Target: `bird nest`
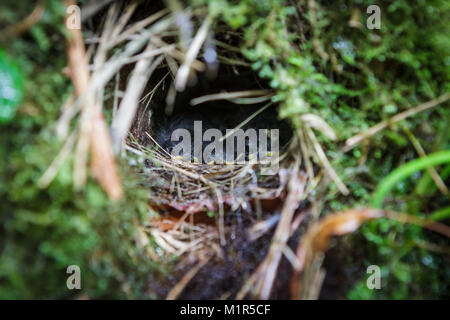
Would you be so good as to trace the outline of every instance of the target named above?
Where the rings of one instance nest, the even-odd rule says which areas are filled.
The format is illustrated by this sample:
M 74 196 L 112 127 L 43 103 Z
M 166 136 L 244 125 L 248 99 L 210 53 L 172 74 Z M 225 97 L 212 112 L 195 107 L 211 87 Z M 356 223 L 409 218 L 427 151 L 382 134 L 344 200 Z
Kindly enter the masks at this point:
M 178 298 L 317 298 L 325 276 L 321 265 L 332 236 L 343 235 L 354 231 L 365 221 L 383 217 L 416 224 L 450 237 L 448 226 L 389 211 L 374 209 L 356 209 L 329 215 L 319 220 L 325 193 L 336 192 L 347 195 L 349 191 L 328 160 L 316 133 L 320 133 L 330 141 L 336 140 L 335 131 L 317 114 L 304 113 L 291 115 L 289 125 L 277 119 L 277 101 L 290 100 L 281 98 L 251 69 L 251 63 L 242 56 L 240 49 L 242 30 L 232 30 L 211 14 L 206 6 L 186 8 L 177 0 L 160 1 L 89 1 L 83 9 L 84 32 L 68 27 L 68 72 L 74 85 L 74 93 L 65 106 L 56 127 L 57 135 L 66 143 L 39 181 L 40 188 L 48 186 L 64 163 L 73 154 L 73 181 L 75 189 L 82 189 L 86 185 L 89 171 L 113 202 L 124 198 L 123 185 L 116 160 L 132 168 L 141 188 L 150 192 L 143 206 L 148 213 L 148 220 L 143 223 L 135 221 L 135 244 L 153 261 L 171 270 L 170 277 L 148 277 L 149 292 L 171 299 Z M 192 120 L 205 119 L 218 127 L 225 123 L 233 130 L 252 128 L 280 128 L 280 152 L 271 152 L 269 169 L 261 154 L 244 153 L 245 162 L 207 162 L 190 155 L 190 159 L 183 159 L 171 153 L 168 133 L 178 125 L 189 131 L 185 123 L 175 120 L 185 116 Z M 447 95 L 401 113 L 347 140 L 347 150 L 391 124 L 449 99 Z M 393 180 L 389 180 L 379 191 L 377 199 L 384 196 Z M 335 191 L 326 190 L 330 181 L 334 182 Z
M 96 7 L 93 15 L 84 17 L 93 27 L 85 32 L 85 40 L 74 30 L 69 45 L 69 72 L 74 83 L 76 96 L 65 107 L 57 128 L 59 135 L 67 138 L 67 142 L 54 164 L 43 177 L 41 185 L 48 184 L 56 172 L 55 168 L 76 144 L 74 167 L 75 186 L 82 186 L 85 182 L 89 148 L 91 156 L 91 172 L 112 199 L 118 199 L 123 195 L 112 149 L 134 167 L 142 188 L 151 190 L 147 205 L 152 217 L 143 225 L 137 225 L 136 243 L 147 252 L 149 259 L 163 263 L 179 258 L 170 278 L 148 284 L 159 294 L 168 298 L 200 298 L 289 297 L 288 287 L 292 276 L 304 268 L 293 251 L 309 220 L 317 218 L 319 210 L 309 202 L 311 195 L 320 196 L 320 183 L 324 172 L 333 180 L 342 193 L 348 192 L 330 165 L 314 132 L 318 130 L 331 139 L 335 139 L 333 131 L 319 116 L 308 114 L 300 116 L 301 123 L 292 123 L 296 130 L 288 129 L 279 152 L 271 154 L 271 164 L 276 164 L 269 175 L 262 175 L 268 164 L 246 156 L 246 163 L 212 164 L 183 160 L 167 151 L 158 137 L 172 115 L 191 111 L 201 103 L 237 110 L 249 108 L 244 114 L 236 110 L 237 129 L 247 126 L 264 112 L 272 119 L 277 119 L 277 110 L 273 93 L 263 81 L 253 73 L 248 62 L 239 54 L 239 33 L 214 24 L 204 7 L 191 9 L 175 8 L 169 10 L 159 3 L 114 2 L 103 8 Z M 320 263 L 316 263 L 314 272 L 305 273 L 308 280 L 302 288 L 304 297 L 316 297 L 321 283 Z M 112 114 L 110 139 L 101 110 L 107 110 Z M 77 119 L 79 125 L 69 135 L 72 119 Z M 85 60 L 83 43 L 87 44 Z M 296 289 L 292 296 L 298 296 L 300 291 Z M 275 125 L 287 126 L 276 120 Z

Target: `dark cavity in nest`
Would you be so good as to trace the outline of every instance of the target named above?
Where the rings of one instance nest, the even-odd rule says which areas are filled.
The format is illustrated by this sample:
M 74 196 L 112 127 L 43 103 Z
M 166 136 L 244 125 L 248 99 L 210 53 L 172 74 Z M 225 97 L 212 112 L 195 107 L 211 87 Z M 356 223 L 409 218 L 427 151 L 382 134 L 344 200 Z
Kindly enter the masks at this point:
M 227 67 L 222 66 L 217 76 L 213 79 L 204 75 L 198 75 L 197 84 L 187 88 L 182 92 L 177 92 L 172 112 L 168 113 L 165 99 L 172 80 L 167 77 L 160 86 L 159 92 L 155 94 L 148 105 L 143 104 L 140 108 L 133 127 L 131 131 L 142 145 L 153 145 L 146 132 L 150 134 L 165 151 L 171 153 L 172 149 L 179 141 L 172 141 L 171 136 L 176 129 L 187 129 L 191 134 L 193 146 L 194 128 L 194 121 L 202 121 L 202 135 L 208 129 L 219 129 L 225 135 L 227 129 L 233 129 L 267 104 L 268 101 L 255 104 L 236 104 L 230 101 L 224 100 L 209 101 L 195 106 L 191 106 L 191 100 L 204 95 L 247 90 L 259 90 L 263 88 L 256 76 L 251 72 L 247 71 L 237 74 L 229 71 Z M 278 119 L 278 106 L 273 104 L 240 128 L 244 131 L 254 128 L 258 134 L 260 129 L 278 129 L 280 152 L 287 145 L 292 136 L 292 129 L 287 121 Z M 248 160 L 249 140 L 246 139 L 245 160 Z M 271 144 L 270 137 L 268 137 L 267 146 L 271 152 Z M 211 141 L 203 141 L 203 149 Z M 161 71 L 159 80 L 166 74 Z M 157 79 L 151 82 L 156 83 Z

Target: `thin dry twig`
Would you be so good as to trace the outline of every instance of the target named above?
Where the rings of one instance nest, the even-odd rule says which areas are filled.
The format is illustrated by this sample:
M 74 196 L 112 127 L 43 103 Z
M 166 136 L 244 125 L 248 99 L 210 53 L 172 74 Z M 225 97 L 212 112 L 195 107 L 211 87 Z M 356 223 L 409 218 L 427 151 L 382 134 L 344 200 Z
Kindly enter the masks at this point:
M 438 188 L 442 194 L 447 195 L 449 191 L 445 184 L 434 167 L 428 167 L 430 168 L 426 168 L 426 169 Z M 409 129 L 405 128 L 403 129 L 410 140 L 420 157 L 426 157 L 426 155 L 425 151 L 422 146 L 418 140 L 412 133 Z
M 322 163 L 326 171 L 330 177 L 335 183 L 339 190 L 343 195 L 348 195 L 349 191 L 337 174 L 336 172 L 328 160 L 323 150 L 314 133 L 311 129 L 307 128 L 306 131 L 307 136 L 308 136 L 311 141 L 316 152 L 317 156 Z
M 41 177 L 38 182 L 39 188 L 47 188 L 56 176 L 59 170 L 64 163 L 64 162 L 70 154 L 75 144 L 77 136 L 77 132 L 75 130 L 66 140 L 64 145 L 49 167 L 47 169 Z
M 74 183 L 79 187 L 84 186 L 86 179 L 86 168 L 88 160 L 88 150 L 90 146 L 92 155 L 91 164 L 92 175 L 96 178 L 112 200 L 118 200 L 122 195 L 122 189 L 121 182 L 113 154 L 111 142 L 108 130 L 100 108 L 95 105 L 95 99 L 93 95 L 89 93 L 89 78 L 88 63 L 86 59 L 84 43 L 81 30 L 73 29 L 68 29 L 70 36 L 68 40 L 68 54 L 70 75 L 74 84 L 75 93 L 78 97 L 83 96 L 84 98 L 80 127 L 80 136 L 78 142 L 75 160 Z M 66 1 L 67 6 L 76 3 L 73 1 Z
M 123 143 L 132 124 L 136 112 L 139 105 L 139 100 L 149 78 L 153 72 L 159 65 L 162 61 L 164 57 L 160 55 L 154 62 L 152 57 L 141 60 L 137 62 L 127 86 L 126 92 L 120 104 L 115 120 L 112 124 L 113 136 L 113 141 L 115 150 L 118 151 L 122 148 Z M 150 44 L 147 48 L 146 53 L 150 52 L 155 49 Z
M 229 137 L 231 136 L 238 130 L 244 126 L 254 118 L 265 110 L 273 104 L 274 103 L 270 102 L 263 106 L 248 117 L 234 128 L 233 129 L 228 131 L 223 137 L 221 137 L 219 141 L 221 142 L 225 140 Z
M 437 106 L 442 103 L 446 101 L 450 98 L 450 94 L 448 93 L 437 98 L 409 109 L 396 115 L 389 119 L 381 122 L 374 126 L 364 132 L 358 134 L 346 140 L 343 152 L 347 152 L 350 150 L 362 141 L 376 134 L 387 127 L 395 123 L 403 120 L 415 114 Z
M 201 104 L 206 102 L 220 100 L 226 100 L 240 98 L 248 97 L 263 96 L 265 97 L 271 93 L 269 90 L 246 90 L 248 91 L 225 92 L 218 93 L 214 94 L 211 94 L 195 98 L 190 101 L 190 104 L 193 106 Z
M 224 215 L 223 198 L 221 193 L 220 190 L 216 189 L 213 190 L 216 192 L 219 208 L 219 220 L 218 218 L 219 229 L 220 241 L 222 246 L 226 245 L 226 242 L 224 228 L 224 221 L 225 217 Z
M 155 22 L 166 15 L 170 11 L 166 9 L 164 9 L 150 16 L 145 19 L 135 23 L 128 28 L 121 34 L 116 38 L 112 44 L 113 46 L 117 45 L 123 41 L 124 41 L 129 37 L 134 34 L 145 28 L 151 24 Z
M 90 0 L 90 1 L 83 5 L 81 12 L 81 21 L 84 22 L 101 10 L 104 7 L 114 0 Z
M 190 270 L 185 274 L 182 278 L 170 291 L 166 297 L 166 300 L 173 300 L 177 298 L 181 293 L 187 285 L 194 277 L 198 272 L 210 259 L 211 258 L 205 258 L 200 261 Z
M 283 252 L 283 249 L 288 241 L 290 232 L 289 231 L 294 214 L 304 196 L 305 178 L 298 175 L 298 165 L 295 165 L 289 185 L 289 192 L 282 210 L 280 220 L 278 224 L 268 253 L 263 263 L 263 273 L 264 275 L 261 280 L 259 298 L 264 299 L 268 299 L 270 295 L 273 284 Z
M 337 137 L 332 128 L 320 117 L 316 115 L 312 114 L 305 114 L 301 115 L 301 120 L 310 127 L 315 129 L 321 132 L 328 138 L 333 141 L 337 139 Z
M 42 17 L 45 11 L 46 10 L 40 0 L 39 2 L 31 13 L 23 20 L 19 22 L 0 31 L 0 37 L 7 38 L 11 38 L 19 35 L 25 32 L 34 26 Z
M 289 191 L 280 216 L 280 220 L 278 224 L 267 255 L 254 272 L 248 279 L 237 295 L 236 299 L 243 299 L 253 287 L 253 292 L 261 299 L 268 299 L 272 288 L 281 258 L 285 250 L 284 248 L 290 235 L 290 231 L 294 214 L 304 196 L 304 189 L 306 180 L 304 176 L 299 173 L 300 160 L 299 157 L 291 168 L 291 176 L 289 182 Z
M 191 45 L 186 53 L 185 61 L 180 67 L 178 71 L 177 75 L 175 79 L 175 86 L 178 91 L 182 91 L 185 89 L 189 75 L 191 71 L 191 66 L 193 62 L 197 56 L 203 44 L 207 37 L 212 19 L 210 16 L 207 16 L 205 20 L 201 26 L 193 40 Z

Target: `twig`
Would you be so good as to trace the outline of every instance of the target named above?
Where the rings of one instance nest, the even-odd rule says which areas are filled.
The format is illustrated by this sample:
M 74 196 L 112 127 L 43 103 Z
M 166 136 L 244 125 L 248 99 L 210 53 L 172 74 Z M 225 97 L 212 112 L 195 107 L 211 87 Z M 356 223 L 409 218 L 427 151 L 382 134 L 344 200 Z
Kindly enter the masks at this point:
M 162 61 L 164 56 L 159 56 L 154 62 L 152 57 L 141 60 L 137 62 L 127 86 L 126 92 L 120 104 L 117 114 L 112 125 L 112 132 L 114 147 L 117 153 L 120 150 L 126 137 L 135 115 L 137 109 L 139 105 L 139 99 L 146 85 L 149 78 L 153 72 Z M 155 49 L 153 47 L 150 43 L 145 52 L 148 53 Z
M 38 184 L 40 188 L 46 188 L 53 180 L 56 176 L 59 170 L 64 163 L 64 162 L 70 154 L 75 144 L 77 136 L 77 132 L 75 130 L 67 139 L 64 145 L 49 167 L 44 173 L 40 179 L 39 178 Z
M 252 114 L 247 118 L 236 126 L 236 127 L 231 130 L 230 130 L 222 137 L 221 137 L 219 141 L 221 142 L 225 140 L 232 135 L 238 130 L 241 128 L 249 122 L 254 118 L 265 110 L 274 103 L 270 102 L 265 105 Z
M 210 258 L 205 258 L 200 261 L 182 277 L 182 278 L 170 291 L 166 297 L 166 300 L 173 300 L 177 298 L 181 293 L 187 285 L 194 277 L 203 266 L 208 262 Z
M 112 200 L 118 200 L 122 195 L 122 188 L 115 161 L 112 151 L 110 136 L 100 108 L 95 103 L 95 98 L 93 93 L 89 92 L 89 76 L 88 65 L 85 54 L 85 49 L 81 31 L 76 29 L 68 29 L 70 36 L 68 40 L 68 54 L 70 75 L 74 84 L 75 92 L 76 96 L 84 96 L 84 102 L 80 125 L 80 136 L 78 142 L 75 160 L 74 175 L 75 186 L 80 187 L 85 184 L 87 176 L 86 171 L 86 167 L 88 160 L 88 150 L 90 146 L 92 155 L 91 166 L 92 174 L 97 180 Z M 68 0 L 65 5 L 71 5 L 76 2 Z
M 331 140 L 333 140 L 333 141 L 337 139 L 336 135 L 331 127 L 327 124 L 325 120 L 318 116 L 313 114 L 304 114 L 302 115 L 301 116 L 301 120 L 306 123 L 310 127 L 320 131 L 327 137 Z
M 185 89 L 188 78 L 191 71 L 191 65 L 197 56 L 203 43 L 208 35 L 209 27 L 212 21 L 212 17 L 208 16 L 203 23 L 193 40 L 191 45 L 187 51 L 184 63 L 179 68 L 175 81 L 175 86 L 178 91 L 182 91 Z
M 218 202 L 219 210 L 219 228 L 220 242 L 222 246 L 226 245 L 225 233 L 224 228 L 224 217 L 223 198 L 221 193 L 219 189 L 214 188 L 215 194 L 216 192 Z
M 442 194 L 447 195 L 449 191 L 445 184 L 434 167 L 428 167 L 426 169 L 438 188 Z M 420 157 L 423 158 L 427 156 L 422 146 L 418 140 L 412 133 L 409 129 L 405 128 L 404 130 Z
M 313 165 L 312 162 L 312 157 L 310 149 L 308 146 L 308 140 L 306 139 L 306 135 L 303 130 L 300 128 L 296 131 L 298 135 L 298 139 L 296 140 L 296 144 L 299 145 L 302 153 L 302 159 L 303 159 L 305 163 L 306 171 L 308 174 L 309 180 L 311 181 L 315 178 Z
M 94 15 L 104 7 L 114 0 L 92 0 L 82 6 L 81 13 L 81 21 L 84 22 Z
M 164 16 L 170 11 L 166 9 L 164 9 L 150 16 L 149 17 L 134 24 L 123 32 L 115 40 L 113 44 L 116 45 L 123 41 L 133 34 L 143 29 L 154 22 L 158 20 Z
M 84 96 L 88 88 L 89 78 L 88 63 L 86 60 L 85 49 L 81 30 L 75 29 L 68 29 L 69 37 L 67 40 L 67 46 L 68 64 L 70 76 L 74 85 L 75 95 L 79 97 L 83 96 L 84 101 L 80 122 L 80 136 L 77 144 L 74 165 L 74 183 L 76 188 L 80 188 L 85 185 L 87 178 L 87 174 L 86 170 L 88 159 L 88 153 L 90 142 L 90 138 L 93 98 L 92 94 Z M 76 4 L 77 1 L 67 0 L 66 5 L 68 6 Z
M 450 94 L 448 93 L 435 99 L 419 105 L 413 108 L 407 110 L 398 114 L 387 120 L 381 122 L 362 133 L 356 135 L 346 140 L 345 145 L 342 152 L 347 152 L 358 144 L 363 140 L 372 136 L 376 134 L 390 125 L 403 120 L 415 114 L 426 110 L 434 107 L 446 101 L 450 98 Z
M 23 20 L 19 22 L 0 31 L 0 37 L 9 38 L 13 38 L 11 37 L 17 36 L 25 32 L 35 25 L 42 17 L 44 13 L 45 9 L 40 0 L 39 2 L 31 13 Z
M 120 18 L 116 26 L 111 34 L 110 38 L 113 39 L 117 38 L 117 37 L 122 31 L 135 11 L 138 5 L 138 2 L 132 2 L 125 10 L 125 11 Z
M 57 121 L 55 129 L 57 136 L 61 140 L 66 138 L 70 128 L 70 122 L 75 115 L 75 113 L 79 110 L 76 110 L 75 103 L 75 97 L 73 93 L 65 102 L 62 108 L 62 112 L 58 120 Z
M 292 176 L 289 183 L 289 192 L 281 213 L 280 221 L 277 226 L 269 251 L 263 263 L 263 277 L 260 281 L 260 285 L 261 289 L 259 293 L 259 299 L 269 299 L 270 294 L 279 264 L 283 253 L 283 249 L 289 238 L 289 232 L 292 220 L 296 209 L 297 209 L 302 198 L 305 185 L 304 177 L 299 176 L 298 168 L 300 164 L 296 164 L 293 169 Z
M 249 291 L 258 292 L 258 298 L 263 299 L 268 299 L 270 294 L 273 283 L 284 248 L 290 236 L 290 230 L 292 226 L 292 220 L 295 212 L 304 196 L 304 189 L 306 180 L 304 176 L 299 174 L 300 158 L 296 156 L 296 161 L 290 170 L 291 174 L 288 185 L 289 192 L 284 205 L 280 216 L 280 220 L 278 224 L 267 255 L 257 268 L 247 280 L 235 297 L 239 300 L 245 298 Z
M 307 128 L 306 131 L 307 136 L 308 136 L 312 143 L 316 152 L 317 156 L 322 163 L 326 171 L 330 177 L 335 183 L 338 188 L 343 195 L 348 195 L 349 191 L 345 185 L 339 177 L 334 169 L 328 160 L 323 150 L 314 133 L 311 129 Z
M 181 62 L 186 60 L 186 55 L 182 52 L 176 49 L 172 49 L 171 51 L 167 52 L 168 55 Z M 192 69 L 197 70 L 195 71 L 201 72 L 205 70 L 205 64 L 202 62 L 196 59 L 194 59 L 191 64 Z M 168 46 L 169 44 L 159 38 L 160 37 L 155 36 L 149 40 L 153 43 L 158 47 Z M 173 72 L 172 66 L 169 63 L 170 70 Z
M 207 102 L 211 101 L 220 100 L 225 100 L 238 98 L 249 97 L 261 96 L 265 95 L 270 94 L 270 91 L 266 90 L 247 90 L 247 91 L 225 92 L 218 93 L 214 94 L 211 94 L 195 98 L 190 101 L 190 104 L 193 106 Z

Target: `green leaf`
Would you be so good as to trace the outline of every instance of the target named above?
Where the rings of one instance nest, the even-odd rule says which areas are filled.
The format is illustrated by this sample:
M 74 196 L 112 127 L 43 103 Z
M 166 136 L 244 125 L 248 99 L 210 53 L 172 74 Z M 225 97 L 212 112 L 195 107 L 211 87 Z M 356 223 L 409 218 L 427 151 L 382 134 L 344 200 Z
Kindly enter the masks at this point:
M 8 123 L 14 118 L 16 111 L 22 100 L 24 87 L 24 80 L 22 72 L 14 60 L 7 56 L 3 49 L 0 48 L 0 123 Z

